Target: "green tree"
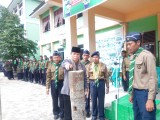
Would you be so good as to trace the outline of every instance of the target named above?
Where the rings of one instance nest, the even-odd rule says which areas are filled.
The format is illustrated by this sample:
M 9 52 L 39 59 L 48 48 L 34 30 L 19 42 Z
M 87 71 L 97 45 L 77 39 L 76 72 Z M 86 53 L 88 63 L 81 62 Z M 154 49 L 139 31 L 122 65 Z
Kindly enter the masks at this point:
M 37 47 L 37 43 L 36 43 L 31 40 L 26 39 L 24 36 L 25 36 L 25 32 L 23 27 L 20 23 L 19 17 L 17 15 L 13 14 L 12 13 L 7 10 L 9 9 L 2 7 L 4 6 L 0 6 L 0 58 L 4 60 L 8 59 L 12 59 L 19 58 L 23 56 L 33 56 L 33 58 L 35 53 L 36 55 Z

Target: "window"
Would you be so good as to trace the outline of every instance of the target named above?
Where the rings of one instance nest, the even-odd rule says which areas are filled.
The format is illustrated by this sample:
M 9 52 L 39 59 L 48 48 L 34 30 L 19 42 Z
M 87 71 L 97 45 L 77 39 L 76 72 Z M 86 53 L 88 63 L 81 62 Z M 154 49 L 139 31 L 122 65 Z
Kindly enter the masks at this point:
M 22 1 L 20 4 L 19 2 L 19 7 L 20 9 L 23 5 Z
M 81 49 L 80 56 L 80 60 L 84 59 L 82 57 L 84 49 L 84 45 L 82 44 L 81 44 L 77 46 Z
M 43 32 L 51 31 L 50 30 L 50 17 L 48 16 L 42 19 L 43 28 Z
M 58 51 L 59 52 L 63 62 L 64 59 L 64 49 L 63 48 L 59 48 Z
M 77 19 L 81 17 L 83 17 L 83 13 L 80 13 L 77 15 Z
M 19 12 L 20 17 L 23 13 L 23 9 L 22 7 L 19 11 Z
M 57 10 L 54 12 L 54 26 L 57 27 L 61 26 L 61 25 L 65 24 L 65 20 L 63 18 L 63 9 L 61 8 Z

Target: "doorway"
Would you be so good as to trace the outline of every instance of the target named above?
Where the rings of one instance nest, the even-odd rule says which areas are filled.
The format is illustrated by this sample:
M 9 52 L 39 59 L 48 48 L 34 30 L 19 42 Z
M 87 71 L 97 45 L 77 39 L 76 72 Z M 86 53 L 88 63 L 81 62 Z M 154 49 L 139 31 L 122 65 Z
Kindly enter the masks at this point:
M 149 51 L 153 54 L 154 54 L 155 57 L 156 55 L 156 35 L 155 31 L 150 31 L 148 32 L 144 32 L 142 35 L 142 42 L 141 46 L 145 49 Z

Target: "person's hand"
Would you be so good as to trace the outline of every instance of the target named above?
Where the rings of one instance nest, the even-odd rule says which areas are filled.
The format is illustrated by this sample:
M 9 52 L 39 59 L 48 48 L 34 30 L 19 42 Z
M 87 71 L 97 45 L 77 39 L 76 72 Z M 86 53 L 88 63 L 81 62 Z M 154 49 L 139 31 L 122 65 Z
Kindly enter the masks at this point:
M 65 66 L 66 70 L 69 70 L 73 68 L 72 64 L 67 63 Z
M 149 112 L 153 111 L 155 108 L 154 109 L 154 104 L 153 100 L 147 100 L 146 105 L 146 110 Z
M 88 87 L 85 91 L 85 95 L 88 99 L 89 94 L 89 90 Z
M 130 96 L 129 98 L 129 102 L 132 103 L 133 103 L 133 96 Z
M 126 81 L 127 80 L 125 74 L 123 77 L 124 81 Z
M 106 88 L 106 94 L 110 93 L 109 92 L 109 88 Z
M 49 95 L 49 89 L 46 89 L 46 94 Z

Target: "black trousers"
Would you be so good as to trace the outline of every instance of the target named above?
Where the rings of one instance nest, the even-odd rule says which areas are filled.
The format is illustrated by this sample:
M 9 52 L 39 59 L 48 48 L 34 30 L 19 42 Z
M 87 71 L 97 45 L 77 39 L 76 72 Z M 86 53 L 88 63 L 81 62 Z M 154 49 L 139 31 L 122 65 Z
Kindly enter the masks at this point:
M 68 95 L 63 95 L 64 105 L 64 120 L 72 120 L 71 106 L 70 96 Z
M 63 96 L 62 97 L 61 90 L 63 86 L 63 80 L 60 80 L 57 85 L 57 88 L 55 88 L 55 82 L 53 79 L 51 82 L 51 93 L 53 105 L 53 114 L 55 115 L 59 115 L 62 119 L 64 116 L 63 112 L 64 114 L 64 109 L 63 111 L 64 107 Z
M 129 72 L 128 71 L 125 73 L 126 77 L 126 82 L 123 78 L 123 75 L 122 78 L 122 83 L 124 91 L 128 91 L 129 83 Z
M 18 76 L 18 80 L 22 79 L 23 77 L 23 73 L 18 73 L 17 76 Z

